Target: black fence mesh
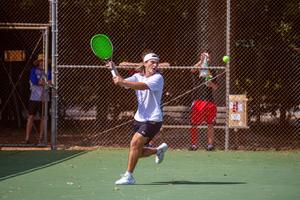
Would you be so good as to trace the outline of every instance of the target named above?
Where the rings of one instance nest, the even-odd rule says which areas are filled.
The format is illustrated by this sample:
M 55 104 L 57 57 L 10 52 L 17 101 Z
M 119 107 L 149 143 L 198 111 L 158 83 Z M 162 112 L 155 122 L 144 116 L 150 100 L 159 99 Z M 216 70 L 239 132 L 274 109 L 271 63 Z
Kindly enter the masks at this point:
M 230 8 L 226 6 L 227 1 L 191 0 L 108 0 L 104 1 L 90 0 L 80 0 L 74 1 L 58 0 L 58 141 L 58 145 L 103 146 L 128 146 L 132 133 L 132 121 L 136 106 L 135 93 L 113 85 L 109 71 L 103 67 L 104 63 L 93 55 L 89 45 L 91 37 L 97 33 L 108 34 L 114 46 L 113 60 L 118 65 L 127 62 L 141 63 L 141 53 L 146 49 L 151 49 L 161 56 L 161 62 L 167 62 L 170 66 L 160 68 L 165 79 L 163 101 L 166 111 L 164 126 L 160 134 L 154 141 L 155 145 L 165 140 L 172 148 L 188 148 L 190 144 L 189 109 L 193 100 L 193 77 L 191 67 L 198 62 L 200 52 L 207 48 L 211 53 L 210 66 L 217 70 L 219 87 L 214 93 L 217 106 L 222 110 L 226 105 L 226 89 L 231 94 L 247 95 L 248 103 L 248 129 L 229 130 L 229 149 L 298 149 L 300 145 L 299 125 L 300 111 L 299 93 L 300 83 L 298 78 L 300 74 L 300 20 L 299 15 L 300 11 L 299 0 L 282 1 L 278 0 L 247 0 L 231 1 Z M 0 21 L 7 22 L 23 22 L 28 20 L 32 22 L 42 23 L 49 18 L 49 3 L 36 0 L 44 12 L 38 12 L 40 17 L 34 14 L 37 9 L 33 9 L 31 16 L 17 17 L 29 12 L 20 12 L 12 17 L 4 17 L 10 13 L 18 11 L 17 4 L 11 5 L 5 1 L 0 4 L 5 11 Z M 216 148 L 225 149 L 226 135 L 223 123 L 216 124 L 215 133 Z M 203 149 L 206 145 L 206 127 L 204 123 L 199 130 L 199 146 Z M 125 78 L 137 70 L 134 65 L 119 67 L 120 72 Z M 226 54 L 226 45 L 230 45 L 230 63 L 226 66 L 221 58 Z M 227 11 L 229 11 L 231 23 L 227 24 Z M 230 39 L 226 41 L 227 30 Z M 226 77 L 230 80 L 226 86 Z M 25 4 L 32 1 L 21 1 Z
M 20 145 L 25 138 L 25 132 L 28 110 L 28 104 L 30 93 L 29 78 L 30 70 L 33 65 L 33 61 L 37 58 L 38 54 L 43 52 L 43 33 L 45 26 L 49 23 L 49 18 L 50 14 L 49 9 L 50 8 L 48 0 L 39 0 L 35 1 L 27 0 L 16 1 L 1 1 L 0 5 L 0 83 L 0 143 L 3 145 Z M 22 60 L 10 59 L 8 57 L 8 52 L 20 52 L 24 56 Z M 33 138 L 37 137 L 38 126 L 34 126 L 33 131 Z M 42 25 L 44 28 L 39 29 Z
M 11 1 L 1 1 L 0 5 L 0 22 L 3 23 L 31 23 L 42 24 L 49 23 L 50 14 L 49 10 L 49 0 L 13 0 Z

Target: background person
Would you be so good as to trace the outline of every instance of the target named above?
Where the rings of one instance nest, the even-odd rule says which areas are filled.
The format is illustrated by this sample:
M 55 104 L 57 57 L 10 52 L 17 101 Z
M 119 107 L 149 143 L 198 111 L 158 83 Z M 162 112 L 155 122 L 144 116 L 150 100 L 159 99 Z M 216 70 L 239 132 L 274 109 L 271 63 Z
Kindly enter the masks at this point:
M 215 75 L 214 70 L 206 69 L 209 65 L 210 57 L 209 52 L 206 50 L 200 54 L 199 61 L 194 66 L 198 68 L 192 70 L 193 74 L 194 84 L 194 88 L 202 84 L 202 87 L 200 87 L 194 92 L 193 96 L 193 100 L 191 112 L 191 121 L 192 127 L 190 131 L 191 137 L 191 145 L 190 150 L 197 150 L 198 148 L 197 143 L 198 145 L 198 133 L 197 126 L 205 122 L 208 126 L 207 131 L 207 150 L 210 151 L 214 150 L 214 125 L 217 113 L 217 107 L 214 101 L 213 94 L 213 90 L 217 89 L 218 85 L 215 79 L 214 80 Z
M 43 114 L 44 104 L 46 100 L 47 102 L 49 98 L 45 90 L 46 78 L 46 76 L 48 80 L 48 84 L 51 84 L 51 71 L 49 70 L 48 74 L 45 73 L 44 64 L 44 54 L 39 54 L 37 60 L 35 60 L 33 64 L 35 65 L 31 70 L 29 79 L 30 83 L 30 87 L 31 93 L 29 102 L 28 113 L 28 117 L 26 126 L 26 130 L 25 143 L 28 144 L 30 143 L 29 139 L 31 134 L 35 116 L 38 112 L 39 114 L 40 120 L 39 135 L 39 139 L 38 143 L 41 144 L 42 142 L 44 131 L 44 112 Z

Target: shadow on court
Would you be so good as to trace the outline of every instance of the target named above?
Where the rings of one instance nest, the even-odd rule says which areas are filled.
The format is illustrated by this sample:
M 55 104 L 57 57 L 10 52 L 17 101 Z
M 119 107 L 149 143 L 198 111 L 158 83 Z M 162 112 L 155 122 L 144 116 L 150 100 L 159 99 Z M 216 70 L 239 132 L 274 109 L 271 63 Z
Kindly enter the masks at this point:
M 86 151 L 29 151 L 31 152 L 25 151 L 2 151 L 0 154 L 0 181 L 2 181 L 14 177 L 28 173 L 45 168 L 49 167 L 81 155 L 86 153 Z
M 226 185 L 243 184 L 248 184 L 245 182 L 212 182 L 214 181 L 210 182 L 206 182 L 190 181 L 167 181 L 163 182 L 154 182 L 147 184 L 136 184 L 139 185 Z

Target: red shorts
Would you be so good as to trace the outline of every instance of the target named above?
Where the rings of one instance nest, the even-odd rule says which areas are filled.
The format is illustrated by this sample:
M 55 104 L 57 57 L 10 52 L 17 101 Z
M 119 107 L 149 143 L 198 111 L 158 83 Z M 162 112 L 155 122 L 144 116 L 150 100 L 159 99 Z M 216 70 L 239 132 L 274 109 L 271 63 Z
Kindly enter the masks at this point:
M 205 122 L 208 124 L 212 124 L 215 123 L 216 116 L 217 112 L 217 108 L 215 104 L 213 102 L 198 100 L 197 100 L 193 102 L 191 116 L 191 122 L 193 125 L 197 125 L 201 124 Z

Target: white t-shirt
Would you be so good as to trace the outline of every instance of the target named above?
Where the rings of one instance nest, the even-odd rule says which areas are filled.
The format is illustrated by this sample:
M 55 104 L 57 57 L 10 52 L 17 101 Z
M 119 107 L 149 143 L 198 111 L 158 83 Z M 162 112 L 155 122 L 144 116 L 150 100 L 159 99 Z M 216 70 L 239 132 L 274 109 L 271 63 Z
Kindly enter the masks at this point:
M 146 84 L 149 88 L 150 89 L 144 90 L 135 90 L 138 102 L 138 109 L 134 117 L 135 120 L 141 122 L 150 121 L 161 122 L 163 119 L 163 117 L 161 109 L 161 99 L 163 92 L 164 80 L 162 75 L 158 73 L 155 74 L 149 77 L 146 77 L 139 73 L 137 73 L 128 78 L 124 79 L 131 82 L 142 82 Z

